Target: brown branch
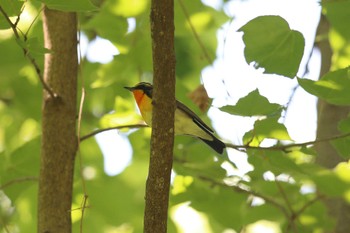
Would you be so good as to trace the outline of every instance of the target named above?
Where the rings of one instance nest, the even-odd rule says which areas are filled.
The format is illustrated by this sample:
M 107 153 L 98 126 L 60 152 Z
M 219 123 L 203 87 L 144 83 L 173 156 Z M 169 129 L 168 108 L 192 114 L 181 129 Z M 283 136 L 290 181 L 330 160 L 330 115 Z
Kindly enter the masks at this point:
M 242 152 L 246 152 L 247 149 L 264 150 L 280 150 L 285 151 L 288 149 L 295 147 L 299 147 L 317 144 L 319 143 L 326 142 L 339 139 L 348 137 L 350 136 L 350 132 L 348 133 L 342 134 L 331 137 L 321 139 L 313 140 L 315 141 L 310 141 L 299 143 L 290 144 L 284 145 L 280 145 L 268 147 L 262 147 L 246 145 L 235 145 L 230 143 L 226 143 L 226 147 L 231 148 L 238 150 Z
M 49 94 L 52 98 L 56 98 L 57 96 L 46 83 L 44 80 L 42 73 L 39 66 L 36 61 L 32 56 L 27 48 L 25 47 L 20 43 L 18 43 L 22 49 L 24 54 L 28 59 L 34 67 L 36 72 L 43 87 Z M 20 41 L 22 40 L 17 30 L 17 25 L 20 18 L 18 15 L 17 19 L 15 23 L 12 23 L 12 22 L 7 14 L 0 4 L 0 11 L 3 15 L 5 18 L 5 19 L 9 24 L 17 40 Z
M 81 137 L 80 138 L 80 142 L 81 142 L 91 137 L 96 135 L 97 134 L 107 131 L 116 129 L 133 128 L 140 128 L 149 127 L 148 125 L 144 124 L 131 124 L 129 125 L 124 125 L 112 127 L 108 128 L 100 129 L 94 131 L 88 134 Z
M 3 190 L 14 184 L 30 181 L 38 181 L 38 178 L 36 177 L 20 177 L 22 178 L 17 178 L 9 181 L 0 186 L 0 190 Z

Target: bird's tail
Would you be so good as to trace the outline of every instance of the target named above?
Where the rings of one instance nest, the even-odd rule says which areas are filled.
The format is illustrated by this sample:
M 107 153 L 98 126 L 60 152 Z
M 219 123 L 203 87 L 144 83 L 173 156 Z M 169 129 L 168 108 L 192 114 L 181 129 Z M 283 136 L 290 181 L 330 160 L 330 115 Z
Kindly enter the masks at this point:
M 213 140 L 209 140 L 201 138 L 200 139 L 208 145 L 218 153 L 221 154 L 223 153 L 224 148 L 226 148 L 226 145 L 220 140 L 214 136 L 212 134 Z

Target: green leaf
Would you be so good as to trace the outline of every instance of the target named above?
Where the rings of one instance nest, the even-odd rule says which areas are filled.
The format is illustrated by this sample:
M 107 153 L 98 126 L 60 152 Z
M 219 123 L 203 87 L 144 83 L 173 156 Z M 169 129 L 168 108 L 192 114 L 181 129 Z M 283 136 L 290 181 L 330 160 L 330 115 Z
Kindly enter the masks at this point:
M 6 195 L 10 197 L 12 201 L 15 201 L 18 196 L 26 189 L 37 183 L 36 177 L 38 176 L 39 166 L 40 140 L 40 136 L 22 145 L 10 155 L 10 159 L 5 163 L 0 171 L 1 184 L 8 184 L 13 183 L 4 190 Z
M 0 4 L 2 8 L 6 13 L 8 17 L 16 16 L 20 15 L 21 10 L 24 2 L 23 1 L 15 0 L 0 0 Z M 4 14 L 0 14 L 1 15 L 0 20 L 0 29 L 6 29 L 10 28 L 10 24 L 9 23 L 3 15 Z M 13 20 L 12 22 L 14 22 Z
M 350 84 L 349 67 L 346 68 L 327 73 L 320 80 L 316 81 L 311 80 L 307 79 L 302 79 L 298 78 L 298 82 L 303 88 L 305 90 L 311 94 L 321 98 L 332 104 L 341 105 L 350 105 Z
M 261 120 L 256 121 L 254 125 L 254 131 L 255 137 L 262 138 L 269 138 L 283 140 L 291 140 L 291 139 L 286 128 L 283 124 L 279 123 L 278 122 L 278 118 L 276 117 L 270 117 L 272 118 L 268 118 Z
M 149 1 L 145 0 L 113 0 L 111 1 L 104 1 L 105 5 L 103 7 L 108 9 L 108 8 L 114 13 L 117 15 L 122 16 L 126 18 L 131 17 L 135 17 L 149 10 Z
M 340 156 L 344 158 L 345 159 L 350 159 L 350 146 L 349 148 L 350 142 L 350 138 L 348 137 L 344 137 L 346 138 L 341 138 L 334 140 L 331 141 L 331 143 L 334 147 Z
M 115 42 L 121 40 L 126 34 L 128 27 L 127 19 L 123 17 L 114 14 L 106 10 L 104 10 L 95 15 L 91 20 L 86 23 L 83 27 L 85 29 L 95 30 L 98 34 L 100 36 Z
M 222 107 L 219 109 L 230 114 L 244 116 L 263 116 L 275 114 L 279 114 L 282 109 L 282 106 L 278 104 L 272 103 L 269 102 L 267 98 L 263 96 L 259 93 L 258 89 L 256 89 L 248 94 L 248 95 L 238 100 L 237 104 L 233 106 L 227 105 L 229 106 L 227 106 Z
M 304 38 L 300 32 L 290 29 L 288 23 L 282 18 L 278 16 L 261 16 L 254 18 L 238 30 L 244 32 L 243 39 L 246 46 L 244 52 L 247 63 L 255 62 L 254 66 L 257 68 L 263 68 L 265 69 L 264 73 L 277 74 L 292 78 L 296 76 L 304 51 Z
M 330 22 L 333 28 L 346 39 L 350 39 L 350 32 L 348 28 L 348 26 L 345 22 L 349 22 L 350 20 L 350 1 L 348 0 L 345 0 L 341 1 L 323 1 L 321 2 L 323 11 Z
M 42 2 L 47 5 L 48 8 L 51 9 L 63 11 L 74 12 L 75 12 L 96 11 L 98 8 L 92 4 L 89 0 L 58 0 L 60 1 L 54 0 L 39 0 Z
M 226 187 L 219 185 L 214 186 L 210 181 L 203 182 L 196 179 L 187 187 L 187 191 L 179 194 L 175 196 L 178 202 L 183 202 L 190 201 L 192 207 L 198 211 L 206 213 L 211 221 L 215 220 L 218 223 L 227 228 L 232 228 L 236 230 L 241 227 L 243 212 L 248 207 L 246 199 L 247 199 L 247 194 L 236 192 L 228 186 Z

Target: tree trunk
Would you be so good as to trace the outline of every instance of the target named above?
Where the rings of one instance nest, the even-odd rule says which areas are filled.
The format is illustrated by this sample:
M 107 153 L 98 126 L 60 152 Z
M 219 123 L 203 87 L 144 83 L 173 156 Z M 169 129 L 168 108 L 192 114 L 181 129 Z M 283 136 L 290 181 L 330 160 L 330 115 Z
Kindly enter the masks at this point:
M 49 9 L 44 6 L 43 15 L 43 23 L 45 46 L 52 52 L 45 54 L 44 80 L 57 96 L 53 98 L 45 90 L 43 94 L 42 119 L 42 137 L 39 186 L 38 215 L 38 233 L 66 233 L 71 232 L 71 211 L 73 174 L 74 166 L 74 160 L 77 148 L 76 123 L 77 68 L 78 68 L 77 51 L 77 21 L 75 13 L 67 13 Z
M 318 113 L 317 132 L 317 138 L 325 138 L 338 135 L 337 125 L 340 120 L 346 118 L 349 112 L 349 107 L 339 106 L 333 105 L 323 100 L 319 100 L 317 109 Z M 329 215 L 335 219 L 336 223 L 336 228 L 332 233 L 350 233 L 350 207 L 343 199 L 337 198 L 332 198 L 325 201 L 328 208 Z M 325 17 L 322 14 L 317 31 L 318 38 L 327 38 L 320 41 L 317 44 L 321 54 L 321 66 L 320 77 L 329 72 L 332 60 L 332 50 L 328 38 L 328 35 L 330 27 L 329 23 Z M 330 142 L 317 143 L 315 147 L 318 155 L 316 162 L 324 167 L 332 169 L 340 162 L 343 160 L 338 154 Z
M 167 233 L 168 206 L 170 182 L 170 178 L 172 166 L 174 135 L 175 89 L 175 63 L 174 40 L 174 4 L 173 0 L 152 0 L 151 11 L 151 26 L 152 46 L 154 79 L 152 126 L 151 149 L 149 172 L 146 187 L 146 201 L 144 221 L 144 233 Z

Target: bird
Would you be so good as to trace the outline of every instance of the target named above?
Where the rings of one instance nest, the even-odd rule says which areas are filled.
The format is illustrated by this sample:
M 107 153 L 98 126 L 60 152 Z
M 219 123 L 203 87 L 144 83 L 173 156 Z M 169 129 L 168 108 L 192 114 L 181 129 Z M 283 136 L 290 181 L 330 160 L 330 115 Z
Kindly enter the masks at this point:
M 177 100 L 176 101 L 176 108 L 175 112 L 174 121 L 175 135 L 186 135 L 198 138 L 208 145 L 219 154 L 222 154 L 226 145 L 219 139 L 214 135 L 214 131 L 205 123 L 189 108 L 184 104 Z M 153 107 L 152 102 L 152 97 L 153 87 L 151 83 L 145 82 L 141 82 L 132 87 L 123 87 L 132 92 L 141 114 L 146 124 L 152 127 L 152 111 Z

